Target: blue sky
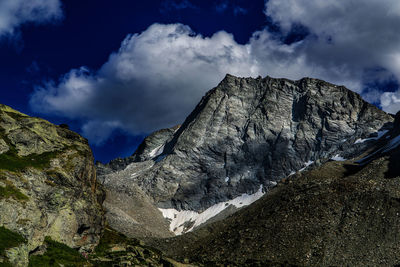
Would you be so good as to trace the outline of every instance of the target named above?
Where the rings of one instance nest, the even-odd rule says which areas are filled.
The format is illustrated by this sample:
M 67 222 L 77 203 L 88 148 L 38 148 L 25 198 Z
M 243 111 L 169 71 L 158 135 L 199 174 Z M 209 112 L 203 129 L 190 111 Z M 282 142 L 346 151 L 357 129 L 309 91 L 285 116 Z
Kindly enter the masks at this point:
M 88 138 L 97 160 L 106 162 L 115 157 L 131 155 L 146 134 L 152 131 L 181 123 L 205 93 L 219 82 L 226 73 L 242 76 L 262 76 L 285 77 L 293 79 L 309 76 L 344 85 L 360 94 L 368 101 L 393 114 L 400 109 L 400 95 L 398 83 L 400 75 L 400 4 L 395 0 L 269 0 L 203 1 L 185 0 L 136 1 L 74 0 L 0 0 L 0 101 L 30 115 L 43 117 L 54 123 L 68 123 L 72 129 Z

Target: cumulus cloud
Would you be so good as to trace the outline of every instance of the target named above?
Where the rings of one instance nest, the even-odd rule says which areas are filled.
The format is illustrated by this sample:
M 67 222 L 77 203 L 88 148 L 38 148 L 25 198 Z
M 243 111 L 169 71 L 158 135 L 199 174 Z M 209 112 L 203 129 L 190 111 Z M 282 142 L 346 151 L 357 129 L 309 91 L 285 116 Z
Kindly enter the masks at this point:
M 37 88 L 31 99 L 31 105 L 37 112 L 54 113 L 67 117 L 84 120 L 83 133 L 94 143 L 100 143 L 106 139 L 116 127 L 134 134 L 144 133 L 181 123 L 207 91 L 216 85 L 228 73 L 239 76 L 251 76 L 266 75 L 296 79 L 306 76 L 319 78 L 338 84 L 342 84 L 372 100 L 380 102 L 385 111 L 394 112 L 400 109 L 399 105 L 400 93 L 391 91 L 380 95 L 377 91 L 365 86 L 371 80 L 400 79 L 400 35 L 396 34 L 396 29 L 400 28 L 400 6 L 395 0 L 384 0 L 378 1 L 368 0 L 361 2 L 353 0 L 345 1 L 323 0 L 271 0 L 266 3 L 265 13 L 281 28 L 283 38 L 299 25 L 307 28 L 310 34 L 300 41 L 287 44 L 279 36 L 264 29 L 253 34 L 246 45 L 238 44 L 231 34 L 221 31 L 208 38 L 193 32 L 188 26 L 177 24 L 166 25 L 154 24 L 142 33 L 127 36 L 118 51 L 111 54 L 107 62 L 98 70 L 74 69 L 62 77 L 57 83 L 51 82 Z
M 74 69 L 60 79 L 59 83 L 49 83 L 37 88 L 31 99 L 31 105 L 37 112 L 54 113 L 72 118 L 81 118 L 90 122 L 83 132 L 88 137 L 96 137 L 90 141 L 104 140 L 112 132 L 96 129 L 91 122 L 105 121 L 133 133 L 149 132 L 159 128 L 172 126 L 183 121 L 207 90 L 217 85 L 226 73 L 244 76 L 254 76 L 260 73 L 250 55 L 250 45 L 239 45 L 234 41 L 233 36 L 224 32 L 218 32 L 209 38 L 193 33 L 189 27 L 180 24 L 166 25 L 154 24 L 141 34 L 129 35 L 122 43 L 118 52 L 111 54 L 108 61 L 97 71 L 93 73 L 86 68 Z M 90 134 L 92 130 L 98 132 L 94 135 Z
M 60 19 L 63 15 L 62 13 L 61 4 L 60 0 L 0 0 L 0 37 L 5 36 L 12 36 L 15 32 L 22 24 L 30 22 L 38 24 Z
M 394 114 L 400 110 L 400 91 L 396 91 L 398 92 L 386 92 L 381 95 L 380 99 L 382 108 L 387 112 Z

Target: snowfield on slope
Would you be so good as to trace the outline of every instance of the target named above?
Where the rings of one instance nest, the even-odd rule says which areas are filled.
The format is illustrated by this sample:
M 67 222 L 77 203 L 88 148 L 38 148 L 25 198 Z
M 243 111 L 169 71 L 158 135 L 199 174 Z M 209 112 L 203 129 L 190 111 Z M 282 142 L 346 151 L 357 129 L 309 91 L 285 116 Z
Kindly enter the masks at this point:
M 158 208 L 162 213 L 164 217 L 170 220 L 170 231 L 174 232 L 177 236 L 190 231 L 204 223 L 210 219 L 214 217 L 227 208 L 231 205 L 235 206 L 236 208 L 240 208 L 251 204 L 262 197 L 264 194 L 262 185 L 261 184 L 259 190 L 253 194 L 244 194 L 234 199 L 224 202 L 219 203 L 212 206 L 200 213 L 194 211 L 186 210 L 179 211 L 175 209 L 164 209 Z M 187 224 L 191 224 L 189 229 L 185 230 L 185 225 L 189 225 Z
M 378 134 L 377 137 L 374 137 L 363 139 L 360 138 L 356 140 L 354 144 L 364 143 L 364 142 L 372 140 L 377 140 L 381 138 L 383 136 L 389 131 L 387 130 L 381 130 L 383 131 L 378 131 L 377 134 Z

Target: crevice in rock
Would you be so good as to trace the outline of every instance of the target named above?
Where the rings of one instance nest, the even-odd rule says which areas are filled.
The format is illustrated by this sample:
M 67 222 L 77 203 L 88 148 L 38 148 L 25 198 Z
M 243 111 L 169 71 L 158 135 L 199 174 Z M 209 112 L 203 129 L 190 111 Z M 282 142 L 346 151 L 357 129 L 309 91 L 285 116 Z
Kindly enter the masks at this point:
M 86 225 L 82 224 L 84 225 L 80 225 L 77 231 L 78 234 L 80 235 L 85 231 L 89 229 L 90 229 L 90 227 Z

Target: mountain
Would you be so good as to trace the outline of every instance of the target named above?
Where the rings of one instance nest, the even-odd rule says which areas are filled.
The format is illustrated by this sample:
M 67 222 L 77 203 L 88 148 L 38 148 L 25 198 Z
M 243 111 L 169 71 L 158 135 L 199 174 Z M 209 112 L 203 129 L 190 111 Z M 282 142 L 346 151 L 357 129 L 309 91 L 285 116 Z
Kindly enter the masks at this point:
M 359 95 L 345 88 L 307 77 L 297 81 L 269 78 L 238 78 L 228 74 L 219 85 L 207 93 L 182 125 L 158 131 L 147 137 L 131 157 L 115 160 L 105 165 L 94 162 L 87 140 L 69 130 L 67 125 L 54 125 L 42 119 L 31 117 L 0 104 L 0 266 L 6 266 L 203 266 L 239 266 L 298 265 L 315 266 L 348 265 L 400 265 L 398 258 L 400 176 L 400 113 L 392 116 L 363 101 Z M 162 250 L 155 249 L 132 237 L 137 237 Z M 180 264 L 169 257 L 195 264 Z
M 107 165 L 98 164 L 99 180 L 104 186 L 107 192 L 107 219 L 113 222 L 112 226 L 128 235 L 133 235 L 122 227 L 126 224 L 151 231 L 155 227 L 160 237 L 166 237 L 168 232 L 161 220 L 163 215 L 170 220 L 169 230 L 179 234 L 192 230 L 203 224 L 217 215 L 222 218 L 259 198 L 280 180 L 311 165 L 317 166 L 331 159 L 350 158 L 361 153 L 392 127 L 393 116 L 362 100 L 360 96 L 342 86 L 338 86 L 316 79 L 306 78 L 296 81 L 268 77 L 264 78 L 238 78 L 228 74 L 219 85 L 207 93 L 181 126 L 154 133 L 145 141 L 131 158 L 114 161 Z M 149 225 L 147 217 L 154 217 L 153 225 Z M 140 199 L 144 199 L 145 205 L 140 205 Z M 154 206 L 150 212 L 147 207 Z M 131 195 L 140 195 L 139 199 Z
M 400 168 L 398 167 L 400 159 L 400 111 L 396 116 L 395 126 L 363 154 L 345 161 L 330 161 L 309 171 L 299 172 L 281 181 L 262 198 L 253 204 L 224 220 L 209 225 L 195 232 L 164 241 L 162 247 L 172 255 L 184 258 L 201 265 L 212 266 L 362 266 L 398 266 L 400 262 L 400 181 Z
M 23 236 L 26 241 L 13 249 L 9 249 L 5 256 L 0 250 L 0 258 L 5 258 L 15 266 L 27 266 L 29 253 L 39 251 L 46 237 L 82 251 L 91 251 L 99 241 L 104 222 L 104 214 L 102 204 L 104 194 L 96 180 L 96 175 L 92 153 L 88 145 L 87 140 L 64 127 L 56 126 L 42 119 L 27 116 L 4 105 L 0 105 L 0 224 L 3 231 L 9 230 L 14 231 Z

